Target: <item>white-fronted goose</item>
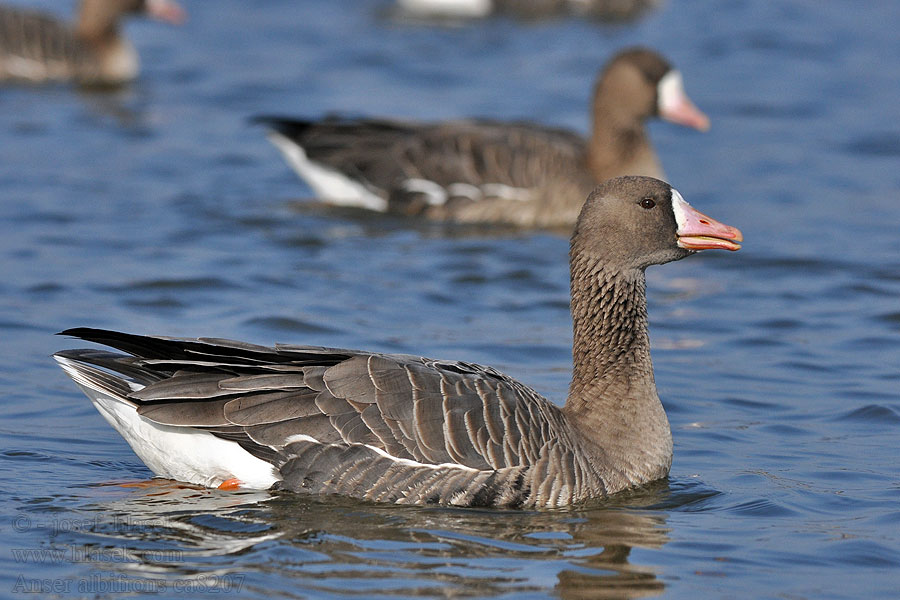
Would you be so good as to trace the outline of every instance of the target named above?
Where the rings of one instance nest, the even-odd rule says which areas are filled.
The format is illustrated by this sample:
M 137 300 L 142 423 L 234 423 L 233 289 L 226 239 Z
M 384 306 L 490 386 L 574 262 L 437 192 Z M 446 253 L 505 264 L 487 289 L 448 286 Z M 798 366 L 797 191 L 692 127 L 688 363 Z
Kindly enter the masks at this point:
M 624 177 L 601 184 L 588 198 L 572 237 L 570 255 L 572 310 L 574 326 L 573 373 L 566 405 L 561 409 L 524 385 L 491 368 L 469 363 L 311 346 L 277 345 L 273 348 L 223 340 L 150 337 L 86 328 L 72 329 L 62 333 L 113 347 L 128 355 L 95 350 L 63 350 L 54 357 L 155 474 L 213 487 L 276 488 L 311 494 L 338 494 L 387 503 L 544 507 L 560 506 L 606 495 L 666 476 L 672 460 L 672 440 L 669 425 L 656 391 L 650 355 L 644 271 L 647 266 L 677 260 L 705 248 L 740 249 L 741 233 L 694 210 L 666 183 L 646 177 Z
M 644 121 L 654 116 L 705 131 L 709 121 L 684 94 L 681 76 L 657 52 L 637 47 L 620 53 L 601 72 L 593 98 L 593 133 L 587 142 L 575 133 L 524 122 L 472 120 L 422 124 L 383 120 L 336 118 L 312 121 L 273 117 L 255 118 L 269 127 L 269 138 L 322 201 L 459 222 L 505 223 L 526 227 L 570 227 L 575 221 L 586 196 L 601 181 L 624 174 L 665 178 L 644 126 Z
M 540 18 L 563 15 L 571 15 L 595 19 L 606 22 L 619 22 L 633 20 L 656 8 L 661 4 L 661 0 L 397 0 L 396 4 L 401 13 L 412 17 L 469 19 L 486 17 L 492 14 L 500 14 L 529 19 Z
M 172 0 L 81 0 L 77 20 L 72 26 L 46 14 L 7 6 L 0 6 L 0 81 L 21 81 L 35 83 L 55 81 L 74 81 L 83 85 L 94 86 L 121 85 L 137 77 L 139 67 L 138 56 L 132 44 L 120 35 L 120 18 L 126 14 L 141 13 L 175 24 L 183 22 L 185 15 L 181 7 Z

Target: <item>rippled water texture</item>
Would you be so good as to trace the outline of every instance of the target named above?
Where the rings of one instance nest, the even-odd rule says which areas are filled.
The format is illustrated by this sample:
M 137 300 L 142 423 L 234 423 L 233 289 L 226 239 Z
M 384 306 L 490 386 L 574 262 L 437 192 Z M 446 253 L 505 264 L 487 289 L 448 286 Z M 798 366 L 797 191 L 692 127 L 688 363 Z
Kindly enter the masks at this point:
M 0 89 L 0 348 L 0 496 L 3 506 L 0 596 L 120 596 L 132 591 L 219 592 L 218 597 L 275 598 L 450 596 L 530 598 L 895 598 L 900 587 L 900 42 L 900 4 L 891 0 L 868 2 L 671 0 L 641 22 L 614 27 L 573 19 L 532 22 L 498 19 L 446 26 L 386 20 L 377 2 L 185 0 L 192 19 L 182 30 L 146 23 L 128 24 L 145 66 L 139 83 L 119 94 L 82 94 L 66 87 Z M 209 491 L 156 480 L 48 357 L 54 350 L 78 344 L 51 334 L 78 324 L 189 337 L 201 335 L 399 351 L 490 364 L 529 383 L 556 401 L 564 399 L 570 368 L 566 235 L 439 227 L 405 220 L 310 208 L 304 187 L 247 117 L 260 112 L 318 116 L 330 111 L 429 118 L 478 115 L 527 118 L 585 131 L 587 101 L 597 68 L 620 47 L 637 42 L 659 48 L 682 69 L 690 96 L 713 120 L 706 135 L 659 123 L 650 131 L 671 180 L 695 207 L 744 231 L 747 243 L 739 254 L 709 253 L 648 272 L 656 382 L 672 423 L 676 454 L 670 478 L 650 488 L 573 510 L 526 512 L 402 508 L 270 494 Z

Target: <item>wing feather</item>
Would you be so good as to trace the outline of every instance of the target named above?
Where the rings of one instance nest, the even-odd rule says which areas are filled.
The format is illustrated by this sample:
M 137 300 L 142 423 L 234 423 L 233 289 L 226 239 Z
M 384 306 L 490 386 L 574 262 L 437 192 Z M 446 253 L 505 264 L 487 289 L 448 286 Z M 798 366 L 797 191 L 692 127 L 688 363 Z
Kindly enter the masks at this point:
M 179 372 L 172 377 L 149 384 L 140 390 L 131 393 L 130 397 L 136 400 L 147 402 L 152 401 L 161 401 L 200 399 L 207 399 L 217 397 L 234 395 L 235 392 L 221 388 L 219 382 L 228 377 L 221 373 L 189 373 Z
M 230 421 L 225 417 L 223 409 L 228 400 L 214 400 L 212 401 L 197 401 L 154 403 L 139 405 L 137 409 L 138 414 L 160 424 L 173 426 L 190 427 L 211 427 L 231 425 Z
M 377 447 L 382 448 L 390 455 L 403 459 L 413 459 L 414 457 L 408 450 L 389 425 L 376 405 L 369 405 L 359 414 L 362 420 L 373 434 L 377 437 L 378 441 Z
M 286 373 L 270 374 L 248 375 L 224 379 L 219 382 L 220 388 L 237 392 L 244 391 L 252 392 L 259 390 L 300 390 L 307 387 L 304 372 L 297 373 Z
M 266 392 L 238 397 L 225 403 L 223 409 L 225 418 L 235 425 L 248 426 L 255 426 L 276 423 L 301 417 L 320 416 L 321 412 L 315 401 L 317 394 L 311 390 L 301 390 L 294 392 Z
M 358 355 L 332 366 L 324 372 L 323 379 L 325 386 L 336 398 L 352 398 L 355 402 L 364 403 L 376 403 L 376 390 L 367 369 L 368 357 L 364 355 Z
M 469 363 L 311 347 L 281 345 L 272 348 L 209 338 L 194 340 L 137 336 L 97 330 L 70 330 L 74 334 L 134 353 L 132 357 L 89 350 L 60 353 L 77 364 L 78 377 L 134 403 L 140 415 L 163 425 L 201 428 L 236 443 L 279 468 L 285 488 L 318 493 L 345 493 L 378 501 L 516 505 L 532 493 L 552 504 L 579 492 L 590 466 L 569 451 L 568 431 L 559 410 L 528 388 L 494 370 Z M 550 463 L 567 465 L 558 475 L 547 471 Z
M 444 429 L 444 419 L 442 411 L 443 397 L 438 393 L 423 392 L 416 390 L 413 395 L 413 402 L 415 429 L 418 443 L 424 454 L 433 462 L 446 462 L 450 459 L 445 450 Z

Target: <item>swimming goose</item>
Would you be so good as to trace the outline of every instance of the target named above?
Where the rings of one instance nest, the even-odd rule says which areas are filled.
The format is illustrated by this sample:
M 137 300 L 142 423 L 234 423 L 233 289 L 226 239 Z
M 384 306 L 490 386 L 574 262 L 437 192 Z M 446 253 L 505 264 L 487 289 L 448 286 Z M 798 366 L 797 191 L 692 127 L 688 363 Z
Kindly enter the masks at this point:
M 72 25 L 64 24 L 48 14 L 0 5 L 0 81 L 21 81 L 35 83 L 54 81 L 72 81 L 91 86 L 119 85 L 135 79 L 138 72 L 138 58 L 134 46 L 120 35 L 119 22 L 122 16 L 129 13 L 144 13 L 152 17 L 175 24 L 181 23 L 185 17 L 183 9 L 172 0 L 81 0 L 77 21 Z
M 741 232 L 697 212 L 667 183 L 644 177 L 621 177 L 602 184 L 587 199 L 570 243 L 571 301 L 574 328 L 573 373 L 566 402 L 562 409 L 519 382 L 491 368 L 470 363 L 382 353 L 298 345 L 261 346 L 228 340 L 151 337 L 81 327 L 61 333 L 109 346 L 128 354 L 83 349 L 57 352 L 55 359 L 156 475 L 213 487 L 276 488 L 307 494 L 338 494 L 385 503 L 521 507 L 555 507 L 603 496 L 665 477 L 672 461 L 672 440 L 668 421 L 656 391 L 650 355 L 644 271 L 647 266 L 677 260 L 704 249 L 739 250 Z
M 281 150 L 290 165 L 324 202 L 468 223 L 504 223 L 525 227 L 572 227 L 586 197 L 596 184 L 618 175 L 645 175 L 661 179 L 665 178 L 644 126 L 644 121 L 654 116 L 701 130 L 708 129 L 708 118 L 693 105 L 684 92 L 681 75 L 658 53 L 641 47 L 620 52 L 603 70 L 596 85 L 593 102 L 593 132 L 589 142 L 572 132 L 528 123 L 481 120 L 454 121 L 422 124 L 372 119 L 328 118 L 317 122 L 275 117 L 256 117 L 270 128 L 269 139 Z

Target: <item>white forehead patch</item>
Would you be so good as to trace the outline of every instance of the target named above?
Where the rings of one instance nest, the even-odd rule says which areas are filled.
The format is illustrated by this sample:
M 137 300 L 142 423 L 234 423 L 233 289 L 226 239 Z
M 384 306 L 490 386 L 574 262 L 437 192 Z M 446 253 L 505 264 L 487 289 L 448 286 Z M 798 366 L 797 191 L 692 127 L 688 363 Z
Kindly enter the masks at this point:
M 690 206 L 683 198 L 681 194 L 676 189 L 671 188 L 672 201 L 671 204 L 678 227 L 678 231 L 682 231 L 687 223 L 687 219 L 686 208 Z
M 682 76 L 679 70 L 673 69 L 666 73 L 658 84 L 657 88 L 658 98 L 658 105 L 661 113 L 673 109 L 682 103 L 685 95 Z

